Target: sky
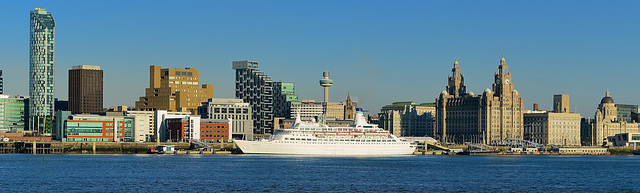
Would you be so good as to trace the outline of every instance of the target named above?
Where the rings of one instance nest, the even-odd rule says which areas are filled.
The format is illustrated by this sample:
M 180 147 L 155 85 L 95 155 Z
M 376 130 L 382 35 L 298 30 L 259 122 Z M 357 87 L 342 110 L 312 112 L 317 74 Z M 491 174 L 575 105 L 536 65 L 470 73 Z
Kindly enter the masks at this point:
M 3 72 L 5 94 L 28 95 L 29 43 L 29 12 L 37 7 L 51 11 L 56 22 L 55 97 L 67 100 L 68 84 L 68 70 L 76 64 L 99 65 L 104 71 L 104 107 L 123 105 L 132 106 L 149 86 L 149 65 L 160 65 L 164 68 L 196 67 L 200 72 L 200 83 L 213 84 L 215 98 L 235 98 L 235 74 L 230 63 L 237 60 L 255 60 L 260 62 L 259 68 L 275 81 L 296 82 L 296 93 L 300 99 L 323 100 L 323 89 L 319 84 L 323 71 L 330 71 L 335 85 L 329 88 L 330 101 L 344 101 L 348 93 L 359 101 L 359 106 L 374 114 L 383 106 L 396 101 L 434 102 L 438 95 L 447 86 L 447 78 L 457 56 L 468 91 L 478 94 L 491 86 L 502 53 L 512 75 L 512 82 L 524 101 L 525 109 L 531 109 L 533 103 L 539 103 L 541 109 L 552 109 L 553 94 L 570 94 L 570 108 L 584 117 L 592 117 L 607 89 L 617 104 L 638 104 L 640 91 L 637 86 L 640 66 L 636 57 L 640 50 L 640 16 L 637 12 L 640 2 L 634 1 L 356 1 L 276 1 L 0 1 L 0 68 Z

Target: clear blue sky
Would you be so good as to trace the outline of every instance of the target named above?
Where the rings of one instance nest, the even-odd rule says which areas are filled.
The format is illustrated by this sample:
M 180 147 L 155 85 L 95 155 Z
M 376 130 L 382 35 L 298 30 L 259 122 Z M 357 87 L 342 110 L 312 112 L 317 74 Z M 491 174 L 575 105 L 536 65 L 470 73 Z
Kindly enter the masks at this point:
M 638 1 L 363 1 L 57 1 L 1 1 L 0 7 L 0 67 L 4 72 L 5 94 L 28 95 L 29 11 L 40 7 L 52 12 L 56 22 L 56 98 L 67 99 L 67 72 L 73 65 L 86 64 L 99 65 L 104 71 L 104 106 L 132 105 L 148 86 L 148 70 L 151 63 L 173 68 L 194 67 L 200 70 L 201 83 L 214 84 L 214 97 L 234 98 L 234 72 L 231 68 L 232 60 L 258 60 L 263 71 L 275 80 L 296 82 L 296 93 L 303 99 L 322 100 L 322 88 L 318 84 L 322 71 L 331 71 L 335 84 L 330 89 L 330 101 L 343 101 L 348 93 L 359 99 L 360 106 L 375 113 L 384 105 L 397 101 L 432 102 L 445 87 L 454 58 L 458 56 L 468 91 L 478 94 L 490 87 L 502 52 L 510 68 L 514 85 L 524 99 L 526 109 L 531 109 L 532 103 L 540 103 L 542 109 L 551 109 L 553 94 L 570 94 L 572 112 L 575 108 L 585 117 L 592 117 L 597 105 L 608 88 L 616 103 L 638 104 L 638 54 L 640 50 L 640 16 L 637 12 Z

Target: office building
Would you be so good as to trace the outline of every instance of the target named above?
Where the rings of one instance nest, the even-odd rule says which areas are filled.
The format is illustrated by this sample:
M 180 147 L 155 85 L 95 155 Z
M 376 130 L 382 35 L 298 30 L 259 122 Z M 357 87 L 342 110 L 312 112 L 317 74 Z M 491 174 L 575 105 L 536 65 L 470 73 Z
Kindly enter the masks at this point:
M 630 122 L 634 122 L 633 119 L 633 115 L 638 113 L 638 105 L 618 104 L 616 104 L 617 112 L 618 116 L 617 116 L 620 121 Z
M 232 121 L 231 125 L 232 131 L 231 129 L 233 139 L 253 139 L 253 129 L 252 111 L 251 107 L 249 103 L 245 103 L 242 99 L 233 99 L 213 98 L 208 100 L 208 102 L 203 102 L 199 109 L 199 113 L 203 119 L 231 119 Z
M 291 112 L 289 116 L 288 117 L 294 120 L 298 113 L 299 114 L 301 119 L 307 121 L 313 119 L 311 118 L 317 119 L 318 116 L 322 115 L 324 111 L 322 103 L 318 103 L 313 100 L 301 100 L 300 104 L 292 104 L 290 108 L 291 108 Z
M 291 113 L 291 109 L 290 109 L 292 105 L 301 104 L 298 100 L 298 96 L 295 93 L 295 84 L 292 82 L 274 82 L 274 117 L 290 118 L 289 116 Z
M 6 95 L 0 94 L 0 132 L 20 132 L 24 131 L 25 127 L 25 102 L 23 101 L 26 99 L 22 96 L 12 95 Z
M 594 146 L 611 145 L 611 143 L 607 143 L 610 136 L 614 136 L 621 133 L 640 133 L 640 123 L 635 122 L 629 123 L 625 121 L 621 121 L 618 117 L 618 110 L 614 102 L 613 98 L 609 94 L 608 90 L 605 95 L 602 99 L 595 114 L 595 115 L 591 130 L 589 130 L 588 135 L 590 139 L 589 145 Z
M 55 50 L 55 23 L 52 14 L 40 8 L 35 8 L 37 9 L 30 12 L 30 49 L 29 88 L 29 93 L 30 97 L 29 104 L 29 119 L 28 128 L 35 131 L 39 134 L 51 133 L 49 126 L 53 115 L 54 107 L 54 100 Z
M 392 133 L 393 135 L 405 137 L 423 137 L 427 136 L 432 137 L 434 133 L 434 125 L 436 109 L 434 103 L 428 103 L 416 104 L 412 101 L 406 102 L 395 102 L 390 105 L 383 106 L 379 115 L 378 124 L 380 128 L 382 128 Z
M 99 113 L 103 111 L 103 72 L 99 66 L 85 65 L 78 65 L 73 67 L 69 71 L 68 85 L 69 109 L 73 114 L 84 114 Z
M 230 134 L 230 130 L 229 119 L 200 119 L 199 117 L 195 117 L 191 116 L 193 117 L 176 118 L 167 119 L 169 141 L 174 142 L 188 142 L 191 140 L 195 140 L 207 142 L 219 142 L 223 140 L 228 141 Z
M 55 112 L 60 111 L 69 111 L 69 101 L 67 100 L 60 100 L 57 98 L 55 98 L 54 101 L 54 110 Z
M 492 86 L 493 90 L 485 89 L 482 95 L 476 95 L 472 92 L 466 92 L 466 87 L 464 84 L 464 77 L 461 72 L 457 58 L 448 78 L 448 85 L 436 100 L 436 121 L 435 138 L 444 142 L 456 143 L 475 142 L 489 144 L 494 140 L 513 139 L 523 140 L 523 135 L 522 109 L 523 102 L 519 94 L 514 88 L 510 73 L 504 57 L 500 61 L 497 71 L 494 75 L 494 82 Z
M 526 110 L 523 113 L 523 139 L 534 142 L 547 145 L 572 146 L 580 146 L 582 143 L 582 122 L 580 114 L 569 111 L 569 95 L 561 94 L 553 96 L 553 111 L 546 111 L 537 109 L 537 103 L 532 111 Z
M 89 142 L 93 141 L 104 142 L 133 142 L 133 129 L 135 121 L 133 117 L 117 116 L 81 115 L 72 115 L 67 111 L 60 111 L 56 113 L 61 116 L 56 118 L 56 122 L 60 124 L 63 127 L 57 135 L 57 137 L 64 141 L 68 141 Z M 67 118 L 63 116 L 67 114 Z
M 157 65 L 152 65 L 150 68 L 150 84 L 149 88 L 145 89 L 145 97 L 141 97 L 135 104 L 135 109 L 139 111 L 144 111 L 165 110 L 171 112 L 189 112 L 196 116 L 198 107 L 202 103 L 213 97 L 213 86 L 208 84 L 204 84 L 199 89 L 199 71 L 195 68 L 167 68 L 163 69 Z
M 581 146 L 581 119 L 580 114 L 567 112 L 563 113 L 558 113 L 551 111 L 531 111 L 525 110 L 523 114 L 523 124 L 524 130 L 522 139 L 546 145 L 571 146 Z
M 157 141 L 158 136 L 162 136 L 161 141 L 166 141 L 167 135 L 160 132 L 166 132 L 166 127 L 165 120 L 168 118 L 181 118 L 191 116 L 191 112 L 167 112 L 166 110 L 146 111 L 132 111 L 124 110 L 123 115 L 129 117 L 134 117 L 135 121 L 134 130 L 133 134 L 135 142 L 139 142 L 143 141 L 146 142 Z M 127 109 L 126 108 L 120 109 L 122 110 Z
M 255 129 L 253 134 L 268 134 L 273 133 L 274 123 L 274 82 L 266 75 L 258 69 L 258 61 L 232 61 L 232 68 L 236 70 L 235 89 L 235 94 L 236 98 L 241 99 L 245 102 L 250 104 L 251 108 L 253 123 Z

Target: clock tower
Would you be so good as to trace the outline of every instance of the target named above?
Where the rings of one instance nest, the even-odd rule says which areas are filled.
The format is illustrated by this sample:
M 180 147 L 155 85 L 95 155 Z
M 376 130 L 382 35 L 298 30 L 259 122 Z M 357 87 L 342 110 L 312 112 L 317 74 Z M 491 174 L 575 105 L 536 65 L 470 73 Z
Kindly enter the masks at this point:
M 509 71 L 505 61 L 504 56 L 503 56 L 498 67 L 498 71 L 494 74 L 494 79 L 493 90 L 495 94 L 495 95 L 502 96 L 509 95 L 513 90 L 513 85 L 511 81 L 511 75 Z

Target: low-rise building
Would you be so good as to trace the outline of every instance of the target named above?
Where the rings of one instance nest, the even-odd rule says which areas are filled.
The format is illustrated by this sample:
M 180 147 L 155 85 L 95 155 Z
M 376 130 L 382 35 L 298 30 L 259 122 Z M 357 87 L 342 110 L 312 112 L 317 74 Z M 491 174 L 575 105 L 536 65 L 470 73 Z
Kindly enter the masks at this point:
M 613 135 L 615 136 L 610 136 L 607 138 L 609 143 L 613 146 L 627 146 L 636 147 L 640 146 L 640 133 L 620 133 L 618 134 Z
M 230 135 L 231 136 L 229 123 L 231 122 L 231 119 L 222 120 L 218 119 L 200 119 L 200 117 L 192 117 L 176 118 L 167 119 L 168 130 L 167 128 L 169 138 L 166 140 L 173 142 L 187 142 L 191 140 L 198 140 L 208 142 L 218 142 L 222 140 L 228 140 Z
M 133 127 L 134 117 L 114 116 L 84 115 L 71 115 L 65 118 L 62 117 L 58 118 L 58 121 L 62 120 L 63 129 L 62 129 L 59 137 L 64 141 L 95 141 L 128 142 L 133 142 Z
M 254 128 L 250 103 L 246 103 L 241 99 L 210 98 L 207 102 L 203 102 L 201 106 L 197 109 L 199 113 L 203 119 L 232 119 L 232 139 L 253 139 Z

